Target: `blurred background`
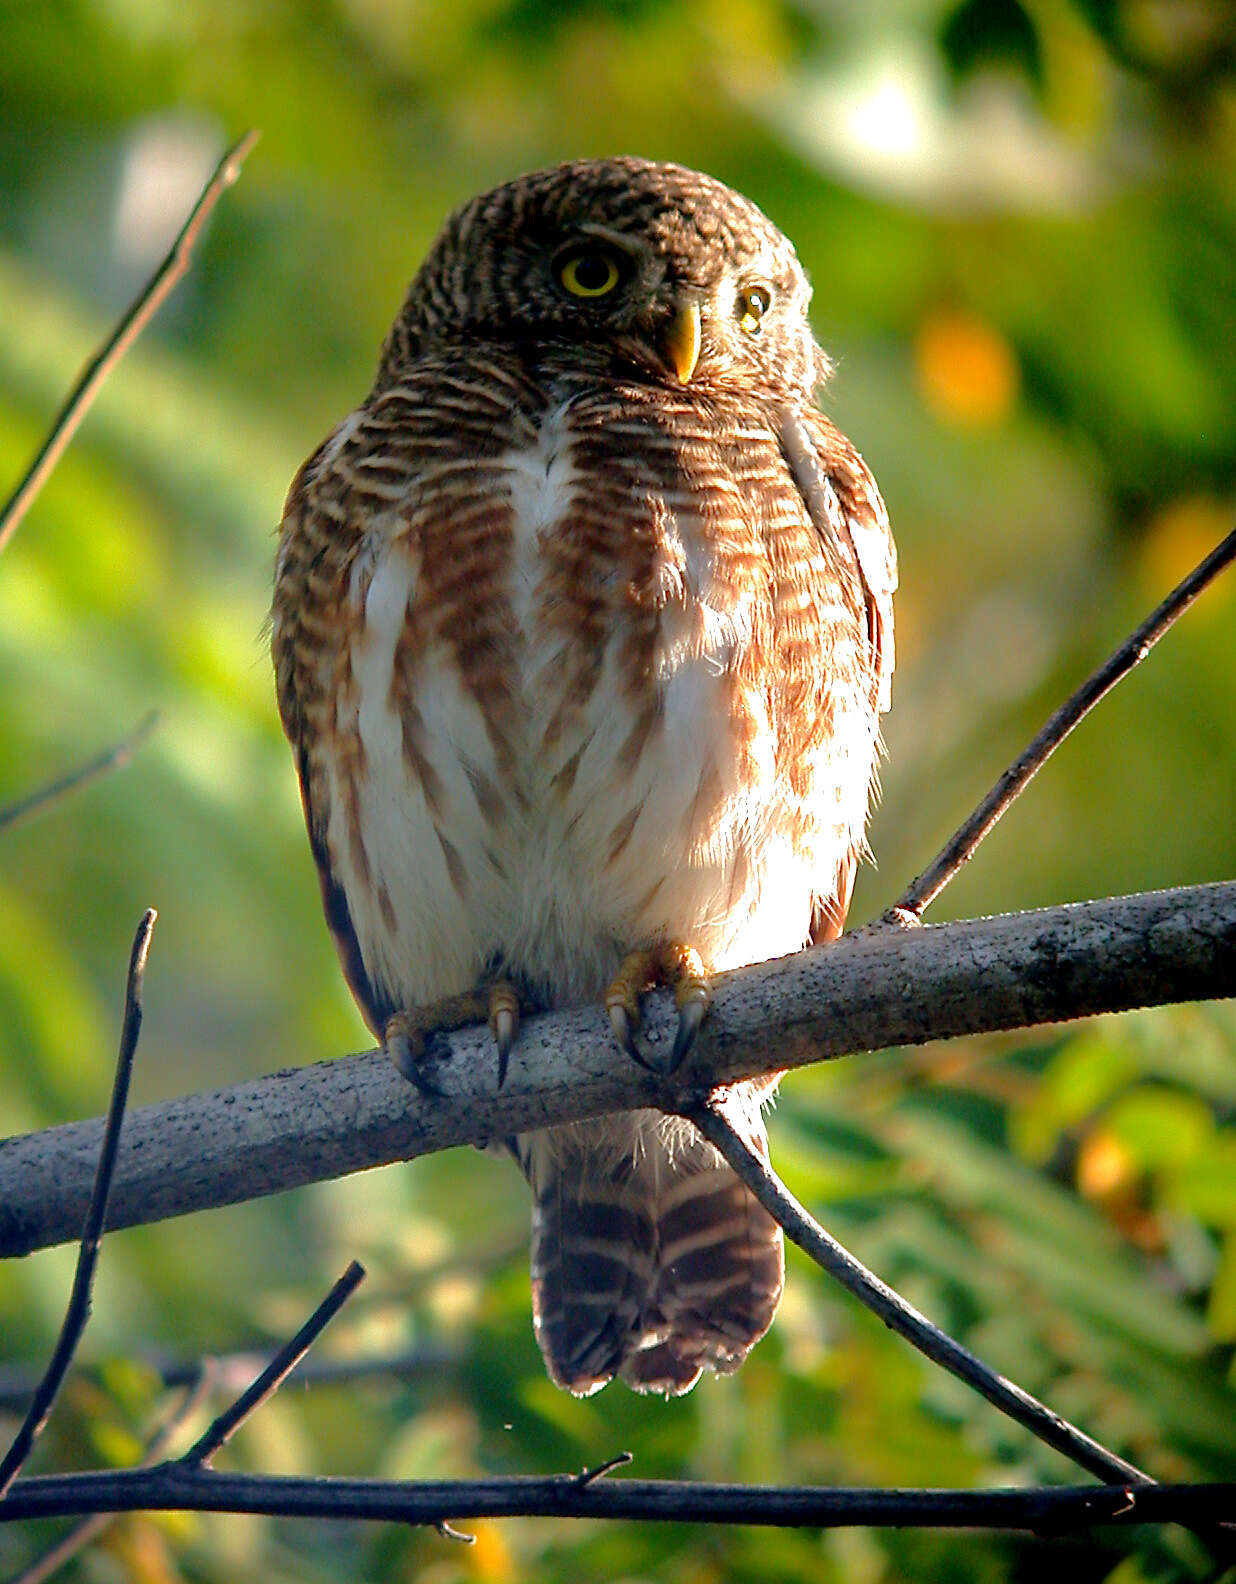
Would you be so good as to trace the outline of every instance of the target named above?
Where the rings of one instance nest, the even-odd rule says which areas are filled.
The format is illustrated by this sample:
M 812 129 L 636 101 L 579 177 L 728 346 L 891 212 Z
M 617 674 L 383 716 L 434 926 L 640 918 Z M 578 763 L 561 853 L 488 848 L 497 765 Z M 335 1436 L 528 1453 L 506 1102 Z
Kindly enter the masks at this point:
M 262 634 L 283 492 L 300 461 L 364 393 L 406 283 L 450 207 L 521 170 L 570 157 L 625 152 L 695 164 L 748 193 L 795 241 L 815 284 L 814 325 L 839 366 L 823 402 L 868 458 L 885 492 L 902 553 L 897 673 L 882 802 L 852 917 L 859 923 L 891 902 L 1058 702 L 1231 526 L 1236 512 L 1236 15 L 1218 0 L 567 0 L 43 0 L 7 0 L 0 21 L 0 494 L 17 480 L 78 369 L 158 261 L 224 146 L 253 124 L 264 138 L 213 220 L 191 275 L 120 369 L 0 564 L 0 807 L 99 750 L 157 707 L 162 723 L 129 768 L 0 834 L 0 1118 L 9 1133 L 98 1113 L 107 1100 L 129 941 L 143 906 L 158 905 L 136 1101 L 211 1087 L 368 1045 L 327 942 Z M 314 1353 L 322 1361 L 398 1357 L 401 1369 L 279 1394 L 227 1451 L 232 1467 L 421 1477 L 572 1470 L 631 1447 L 638 1475 L 882 1485 L 1005 1484 L 1073 1477 L 1061 1461 L 923 1362 L 795 1256 L 779 1323 L 740 1373 L 667 1405 L 616 1388 L 577 1404 L 545 1380 L 529 1326 L 526 1195 L 512 1166 L 463 1151 L 108 1239 L 81 1367 L 33 1468 L 131 1461 L 169 1403 L 151 1361 L 263 1346 L 290 1334 L 352 1255 L 372 1276 Z M 1161 1478 L 1236 1478 L 1236 1020 L 1229 1002 L 859 1059 L 791 1077 L 772 1123 L 774 1157 L 791 1185 L 877 1271 L 1003 1371 Z M 64 1573 L 80 1580 L 832 1580 L 1152 1579 L 1205 1576 L 1199 1545 L 1175 1530 L 1059 1543 L 933 1534 L 799 1533 L 534 1523 L 483 1525 L 471 1550 L 411 1531 L 234 1519 L 131 1517 Z M 1060 752 L 931 915 L 940 918 L 1232 876 L 1236 855 L 1236 583 L 1229 574 Z M 40 1370 L 66 1302 L 73 1251 L 58 1249 L 0 1269 L 0 1366 Z M 15 1572 L 59 1530 L 0 1530 L 0 1572 Z M 0 1441 L 18 1407 L 0 1394 Z

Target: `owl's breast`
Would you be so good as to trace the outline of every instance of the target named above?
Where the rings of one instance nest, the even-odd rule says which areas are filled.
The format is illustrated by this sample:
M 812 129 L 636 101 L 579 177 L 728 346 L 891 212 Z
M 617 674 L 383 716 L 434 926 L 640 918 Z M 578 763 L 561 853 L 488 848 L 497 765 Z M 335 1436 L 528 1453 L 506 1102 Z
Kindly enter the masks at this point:
M 723 578 L 691 485 L 678 477 L 677 452 L 638 410 L 599 414 L 585 400 L 551 410 L 533 447 L 510 451 L 504 460 L 511 512 L 509 581 L 512 623 L 514 753 L 506 782 L 512 792 L 508 833 L 519 860 L 518 883 L 509 890 L 507 949 L 523 973 L 563 994 L 599 994 L 623 952 L 634 943 L 664 935 L 690 936 L 709 956 L 718 955 L 736 925 L 735 864 L 742 832 L 760 823 L 750 792 L 772 778 L 771 747 L 748 717 L 764 710 L 760 689 L 743 687 L 737 661 L 749 653 L 761 621 L 757 590 Z
M 853 847 L 852 821 L 802 818 L 784 766 L 787 705 L 804 717 L 828 708 L 820 645 L 804 678 L 784 677 L 785 575 L 795 533 L 803 565 L 811 558 L 811 525 L 788 482 L 772 508 L 755 500 L 743 471 L 785 472 L 772 438 L 755 430 L 720 441 L 706 419 L 684 402 L 676 414 L 621 394 L 576 398 L 549 406 L 531 434 L 485 459 L 440 446 L 403 509 L 390 509 L 357 549 L 347 589 L 350 640 L 333 659 L 336 728 L 327 761 L 330 857 L 344 887 L 367 972 L 398 1001 L 422 1001 L 465 988 L 496 961 L 557 1001 L 599 995 L 626 949 L 662 936 L 689 939 L 715 967 L 797 949 L 807 933 L 813 898 Z

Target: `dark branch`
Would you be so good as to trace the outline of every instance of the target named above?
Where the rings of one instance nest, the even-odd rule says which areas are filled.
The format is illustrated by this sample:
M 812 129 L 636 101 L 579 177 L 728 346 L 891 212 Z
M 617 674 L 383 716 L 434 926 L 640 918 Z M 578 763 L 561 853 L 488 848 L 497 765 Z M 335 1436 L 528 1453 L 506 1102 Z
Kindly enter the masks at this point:
M 150 938 L 157 915 L 154 909 L 147 910 L 136 932 L 128 967 L 123 1024 L 110 1104 L 104 1126 L 71 1294 L 55 1349 L 18 1433 L 0 1464 L 0 1498 L 4 1495 L 27 1459 L 46 1422 L 89 1317 L 93 1284 L 116 1164 L 119 1140 L 142 1019 L 141 991 Z
M 1226 566 L 1236 559 L 1236 529 L 1195 568 L 1086 682 L 1056 711 L 1016 761 L 1007 770 L 931 864 L 911 884 L 890 910 L 889 918 L 903 923 L 916 920 L 972 856 L 979 845 L 1046 761 L 1091 709 L 1150 652 L 1152 647 Z
M 1236 882 L 913 929 L 862 932 L 788 958 L 718 976 L 713 1010 L 677 1100 L 686 1105 L 702 1088 L 855 1052 L 1185 1000 L 1230 996 L 1236 988 Z M 378 1052 L 314 1064 L 227 1089 L 138 1109 L 127 1120 L 109 1225 L 126 1226 L 242 1200 L 467 1143 L 644 1105 L 672 1104 L 674 1097 L 617 1051 L 599 1006 L 527 1019 L 514 1051 L 505 1088 L 498 1092 L 492 1038 L 483 1026 L 443 1035 L 435 1075 L 439 1093 L 427 1101 Z M 100 1126 L 86 1121 L 0 1142 L 0 1255 L 20 1254 L 70 1238 L 81 1221 L 89 1191 L 84 1161 L 98 1154 Z M 668 1051 L 675 1023 L 669 996 L 650 996 L 643 1021 L 649 1042 Z
M 428 1525 L 489 1518 L 542 1516 L 656 1522 L 733 1523 L 779 1527 L 902 1527 L 1001 1528 L 1057 1535 L 1093 1526 L 1176 1522 L 1197 1529 L 1227 1518 L 1236 1502 L 1236 1485 L 1128 1485 L 999 1490 L 891 1490 L 733 1485 L 609 1478 L 582 1485 L 574 1475 L 418 1482 L 232 1474 L 175 1462 L 151 1469 L 24 1477 L 0 1504 L 0 1522 L 108 1511 L 213 1511 Z
M 116 328 L 83 371 L 56 418 L 35 459 L 0 513 L 0 554 L 4 550 L 67 447 L 106 378 L 190 267 L 193 251 L 207 219 L 225 190 L 234 182 L 260 134 L 251 130 L 224 154 L 164 260 Z
M 108 749 L 69 772 L 0 809 L 0 832 L 19 821 L 45 809 L 64 796 L 102 775 L 125 767 L 159 721 L 159 711 L 152 711 L 125 737 Z
M 921 1314 L 858 1261 L 807 1212 L 764 1161 L 757 1158 L 724 1115 L 725 1099 L 723 1093 L 682 1112 L 722 1155 L 762 1205 L 799 1247 L 885 1324 L 930 1359 L 966 1383 L 1007 1416 L 1099 1479 L 1153 1483 L 1150 1476 L 1111 1452 L 992 1369 Z
M 275 1356 L 234 1403 L 214 1420 L 205 1432 L 179 1461 L 187 1467 L 207 1465 L 246 1419 L 275 1392 L 308 1351 L 317 1338 L 364 1279 L 366 1272 L 358 1262 L 353 1260 L 314 1312 L 297 1333 Z

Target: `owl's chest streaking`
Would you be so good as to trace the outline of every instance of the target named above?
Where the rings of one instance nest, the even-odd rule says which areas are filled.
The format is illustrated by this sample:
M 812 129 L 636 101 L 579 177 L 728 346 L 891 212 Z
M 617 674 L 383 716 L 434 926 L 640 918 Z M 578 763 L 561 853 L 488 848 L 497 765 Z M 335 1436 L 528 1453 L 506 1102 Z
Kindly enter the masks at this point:
M 714 968 L 780 954 L 803 944 L 816 899 L 831 897 L 862 839 L 876 740 L 861 586 L 813 524 L 766 415 L 637 384 L 536 388 L 496 365 L 469 389 L 466 375 L 395 387 L 342 426 L 297 481 L 304 508 L 286 519 L 275 605 L 275 643 L 285 724 L 299 748 L 302 784 L 327 904 L 354 988 L 375 1027 L 389 1011 L 471 987 L 489 965 L 517 975 L 552 1001 L 599 995 L 626 949 L 659 938 L 688 939 Z

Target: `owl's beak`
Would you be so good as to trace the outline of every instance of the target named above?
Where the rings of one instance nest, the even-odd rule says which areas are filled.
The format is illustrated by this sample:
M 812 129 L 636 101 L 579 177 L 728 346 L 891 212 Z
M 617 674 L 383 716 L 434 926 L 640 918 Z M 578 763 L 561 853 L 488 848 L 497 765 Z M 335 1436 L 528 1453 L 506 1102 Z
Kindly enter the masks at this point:
M 669 366 L 674 370 L 680 383 L 685 385 L 690 381 L 698 361 L 701 345 L 701 313 L 698 303 L 680 306 L 674 311 L 665 328 L 663 344 Z

